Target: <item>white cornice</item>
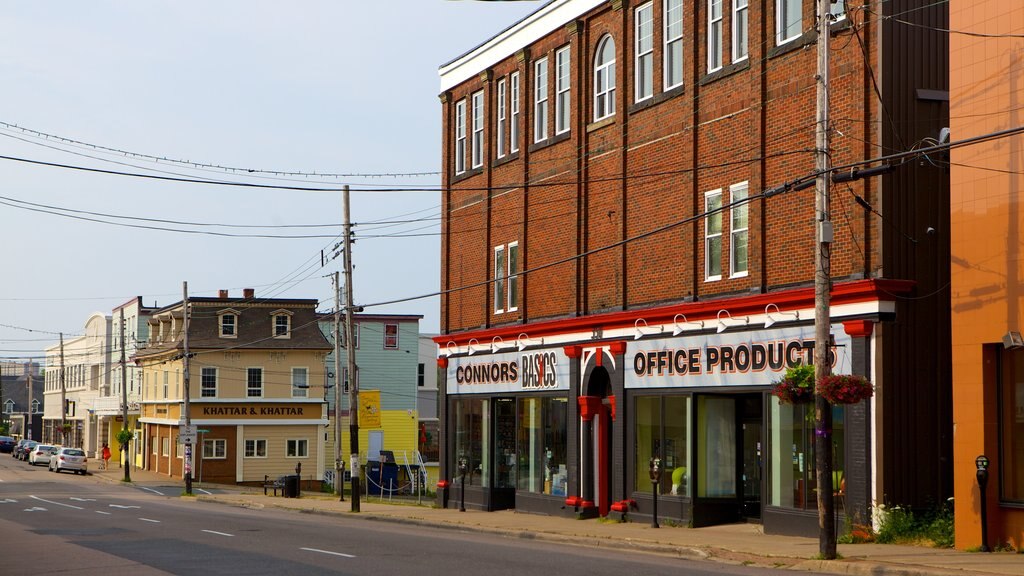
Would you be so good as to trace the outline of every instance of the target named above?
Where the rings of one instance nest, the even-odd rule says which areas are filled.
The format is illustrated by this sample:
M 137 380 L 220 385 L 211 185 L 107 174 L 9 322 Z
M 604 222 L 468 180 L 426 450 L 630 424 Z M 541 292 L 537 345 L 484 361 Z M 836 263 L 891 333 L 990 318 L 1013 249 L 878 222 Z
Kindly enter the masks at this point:
M 554 0 L 519 22 L 463 55 L 440 67 L 439 74 L 441 81 L 440 91 L 443 92 L 473 77 L 504 59 L 510 57 L 523 48 L 531 45 L 545 36 L 600 5 L 607 4 L 609 0 Z

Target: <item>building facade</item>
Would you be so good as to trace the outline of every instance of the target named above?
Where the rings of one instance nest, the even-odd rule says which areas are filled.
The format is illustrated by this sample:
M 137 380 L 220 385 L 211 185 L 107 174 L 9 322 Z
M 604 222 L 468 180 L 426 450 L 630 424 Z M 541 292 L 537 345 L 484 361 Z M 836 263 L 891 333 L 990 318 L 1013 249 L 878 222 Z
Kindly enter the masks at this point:
M 133 431 L 134 439 L 129 445 L 129 461 L 134 466 L 142 466 L 143 458 L 141 426 L 139 419 L 141 409 L 142 369 L 130 361 L 140 348 L 146 346 L 149 332 L 148 319 L 154 308 L 144 306 L 141 297 L 136 297 L 113 309 L 111 320 L 112 324 L 111 345 L 109 352 L 110 385 L 105 395 L 97 396 L 92 409 L 97 421 L 99 437 L 111 447 L 113 461 L 123 462 L 124 458 L 117 437 L 123 427 Z M 123 402 L 126 402 L 128 421 L 124 425 Z
M 324 362 L 330 346 L 317 327 L 316 300 L 256 298 L 253 291 L 246 288 L 242 298 L 231 298 L 226 290 L 217 297 L 189 298 L 188 353 L 190 357 L 187 387 L 185 382 L 184 305 L 180 302 L 151 311 L 148 321 L 149 339 L 132 358 L 142 372 L 141 417 L 145 469 L 179 478 L 184 477 L 184 446 L 179 440 L 179 426 L 184 423 L 184 394 L 189 394 L 190 422 L 198 427 L 199 441 L 194 454 L 192 476 L 200 481 L 220 483 L 262 483 L 265 476 L 276 477 L 301 471 L 303 484 L 318 486 L 323 476 L 327 414 L 324 398 Z
M 8 424 L 8 434 L 19 438 L 28 437 L 38 440 L 42 437 L 42 419 L 44 399 L 44 379 L 37 362 L 26 361 L 21 363 L 10 362 L 6 363 L 4 373 L 0 375 L 0 424 Z
M 1024 312 L 1022 308 L 1024 273 L 1020 255 L 1024 222 L 1020 196 L 1024 141 L 1020 133 L 950 150 L 951 191 L 953 350 L 955 520 L 956 546 L 964 550 L 982 545 L 981 509 L 987 506 L 988 548 L 1008 544 L 1020 551 L 1024 545 L 1024 343 L 1019 335 L 1024 329 Z M 981 35 L 951 34 L 951 133 L 957 142 L 1021 126 L 1020 95 L 1024 89 L 1024 40 L 1024 7 L 988 0 L 951 2 L 950 29 Z M 975 459 L 985 455 L 989 462 L 986 501 L 982 502 Z
M 111 344 L 111 317 L 95 311 L 85 323 L 82 335 L 66 339 L 45 349 L 46 359 L 43 429 L 43 441 L 81 448 L 94 457 L 99 453 L 104 439 L 100 435 L 99 422 L 93 410 L 98 397 L 109 395 L 111 367 L 109 352 Z
M 395 455 L 396 464 L 409 470 L 418 463 L 417 426 L 417 376 L 419 315 L 383 314 L 354 314 L 353 336 L 359 395 L 359 459 L 362 465 L 380 462 L 382 449 Z M 342 333 L 339 364 L 341 377 L 341 459 L 348 473 L 351 460 L 349 405 L 350 380 L 348 372 L 346 342 Z M 328 401 L 333 426 L 334 417 L 334 350 L 326 358 Z M 333 343 L 334 314 L 320 314 L 320 330 Z M 327 470 L 333 471 L 335 456 L 333 432 L 328 439 L 326 458 Z M 380 493 L 380 473 L 366 476 L 367 489 Z M 397 486 L 389 479 L 386 492 Z M 401 479 L 408 480 L 411 476 L 405 475 Z M 342 323 L 338 329 L 345 330 Z
M 776 533 L 817 533 L 813 409 L 779 403 L 769 389 L 788 367 L 811 361 L 816 213 L 813 193 L 816 71 L 814 3 L 809 0 L 726 2 L 718 0 L 555 0 L 440 68 L 444 150 L 440 363 L 441 478 L 466 484 L 466 506 L 487 510 L 510 508 L 553 514 L 607 515 L 616 503 L 634 518 L 649 518 L 653 508 L 650 463 L 660 461 L 659 515 L 697 526 L 749 519 Z M 950 363 L 934 352 L 948 349 L 948 172 L 928 163 L 873 160 L 891 150 L 908 150 L 948 127 L 947 7 L 895 0 L 873 7 L 910 24 L 880 23 L 856 1 L 833 5 L 830 93 L 833 166 L 846 166 L 832 186 L 832 370 L 869 377 L 876 387 L 872 400 L 833 409 L 834 490 L 840 514 L 865 523 L 875 502 L 923 507 L 952 493 Z M 853 169 L 877 168 L 880 175 L 862 178 Z

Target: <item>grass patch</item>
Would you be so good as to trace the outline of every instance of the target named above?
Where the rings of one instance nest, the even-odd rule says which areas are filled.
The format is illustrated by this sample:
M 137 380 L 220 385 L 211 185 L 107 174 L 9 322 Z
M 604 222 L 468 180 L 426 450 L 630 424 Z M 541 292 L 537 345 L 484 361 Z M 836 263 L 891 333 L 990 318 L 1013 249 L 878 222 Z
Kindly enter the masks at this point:
M 916 514 L 908 508 L 897 506 L 890 507 L 878 506 L 875 511 L 878 516 L 879 529 L 874 536 L 876 542 L 883 543 L 904 544 L 945 548 L 952 548 L 954 544 L 954 520 L 952 499 L 945 504 L 933 508 L 925 512 Z

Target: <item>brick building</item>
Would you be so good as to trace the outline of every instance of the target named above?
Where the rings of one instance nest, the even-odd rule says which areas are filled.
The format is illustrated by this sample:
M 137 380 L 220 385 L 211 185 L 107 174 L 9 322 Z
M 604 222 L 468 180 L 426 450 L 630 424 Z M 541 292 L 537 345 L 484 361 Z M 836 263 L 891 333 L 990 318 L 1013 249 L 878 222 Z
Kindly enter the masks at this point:
M 615 503 L 628 501 L 631 518 L 649 518 L 653 507 L 649 461 L 661 459 L 659 515 L 698 526 L 751 518 L 775 533 L 816 533 L 812 408 L 781 404 L 768 391 L 789 365 L 810 361 L 813 330 L 814 194 L 798 184 L 814 175 L 816 9 L 812 0 L 555 0 L 440 68 L 443 147 L 442 297 L 439 348 L 442 437 L 441 476 L 457 482 L 465 466 L 466 506 L 484 509 L 509 508 L 552 514 L 606 515 Z M 949 349 L 948 172 L 924 160 L 865 162 L 884 154 L 911 149 L 948 125 L 947 59 L 947 6 L 894 0 L 865 8 L 850 1 L 833 6 L 830 94 L 833 166 L 892 167 L 881 175 L 832 185 L 834 372 L 867 375 L 877 386 L 872 400 L 834 409 L 835 481 L 840 511 L 864 522 L 873 502 L 925 506 L 951 495 L 951 401 Z

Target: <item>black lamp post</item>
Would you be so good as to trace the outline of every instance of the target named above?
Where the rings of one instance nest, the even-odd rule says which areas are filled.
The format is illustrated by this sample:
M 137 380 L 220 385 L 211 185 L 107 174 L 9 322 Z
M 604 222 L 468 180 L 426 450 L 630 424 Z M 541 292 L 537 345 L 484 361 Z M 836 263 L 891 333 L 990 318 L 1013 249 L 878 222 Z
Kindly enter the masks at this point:
M 987 508 L 986 489 L 989 473 L 988 474 L 989 459 L 984 455 L 979 455 L 975 461 L 977 470 L 976 475 L 980 493 L 980 498 L 982 541 L 979 549 L 982 553 L 991 551 L 987 545 Z
M 649 470 L 650 478 L 652 481 L 653 507 L 652 523 L 651 528 L 659 528 L 658 517 L 658 501 L 659 485 L 661 473 L 661 459 L 656 455 L 650 459 Z

